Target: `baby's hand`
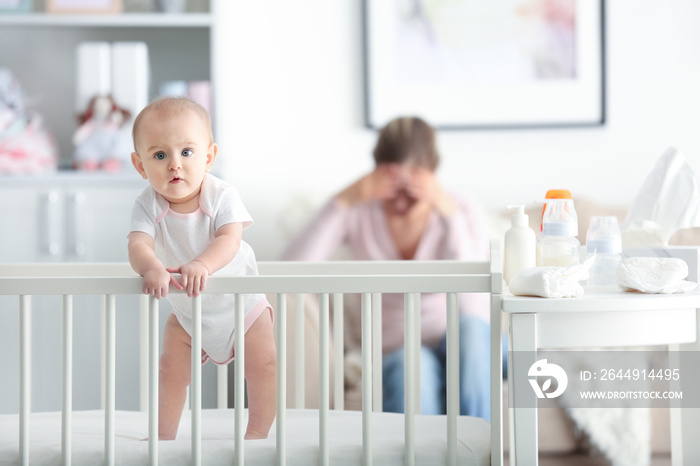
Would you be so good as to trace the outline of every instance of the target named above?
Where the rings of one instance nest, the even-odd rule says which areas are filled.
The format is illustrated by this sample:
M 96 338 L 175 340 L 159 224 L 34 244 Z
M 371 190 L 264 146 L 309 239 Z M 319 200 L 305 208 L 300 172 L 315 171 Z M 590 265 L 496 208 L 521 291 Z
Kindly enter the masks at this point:
M 193 297 L 199 296 L 199 293 L 205 289 L 209 273 L 208 270 L 202 263 L 195 261 L 189 263 L 178 267 L 172 267 L 165 269 L 171 273 L 179 273 L 181 276 L 181 280 L 179 289 L 185 289 L 189 297 Z
M 144 294 L 147 294 L 155 297 L 156 299 L 160 299 L 166 297 L 168 293 L 170 282 L 178 289 L 184 289 L 177 281 L 165 268 L 152 268 L 144 274 L 143 289 Z

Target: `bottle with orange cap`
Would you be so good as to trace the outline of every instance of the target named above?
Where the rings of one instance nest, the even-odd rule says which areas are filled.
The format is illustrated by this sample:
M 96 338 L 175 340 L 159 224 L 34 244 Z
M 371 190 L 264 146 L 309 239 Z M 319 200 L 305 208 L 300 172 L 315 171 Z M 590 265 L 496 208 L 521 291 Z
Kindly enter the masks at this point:
M 572 196 L 569 190 L 563 189 L 551 189 L 553 190 L 548 190 L 546 194 L 545 199 L 567 199 L 572 199 Z M 544 216 L 547 204 L 546 205 L 546 200 L 545 201 L 542 211 L 542 215 L 540 229 L 541 233 L 543 229 L 543 224 L 542 220 Z
M 547 194 L 542 220 L 542 230 L 537 242 L 537 252 L 536 256 L 537 266 L 569 266 L 579 262 L 580 244 L 577 238 L 578 232 L 578 219 L 569 190 L 549 190 Z

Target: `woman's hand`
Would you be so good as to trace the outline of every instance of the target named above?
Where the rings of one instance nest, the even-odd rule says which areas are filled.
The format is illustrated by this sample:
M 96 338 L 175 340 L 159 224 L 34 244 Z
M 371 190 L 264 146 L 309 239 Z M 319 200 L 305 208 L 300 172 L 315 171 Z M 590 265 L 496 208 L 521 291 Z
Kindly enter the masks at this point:
M 456 211 L 456 205 L 453 199 L 441 186 L 434 172 L 426 168 L 420 167 L 413 167 L 411 171 L 408 187 L 408 193 L 420 201 L 427 202 L 436 209 L 444 217 L 449 217 Z
M 348 206 L 377 199 L 382 200 L 393 198 L 400 187 L 401 183 L 401 170 L 399 164 L 380 164 L 373 171 L 359 179 L 336 196 L 337 200 Z
M 178 285 L 178 289 L 184 289 L 189 297 L 196 297 L 205 289 L 209 273 L 208 269 L 201 263 L 195 260 L 187 264 L 176 267 L 172 267 L 165 269 L 170 273 L 178 273 L 182 276 Z

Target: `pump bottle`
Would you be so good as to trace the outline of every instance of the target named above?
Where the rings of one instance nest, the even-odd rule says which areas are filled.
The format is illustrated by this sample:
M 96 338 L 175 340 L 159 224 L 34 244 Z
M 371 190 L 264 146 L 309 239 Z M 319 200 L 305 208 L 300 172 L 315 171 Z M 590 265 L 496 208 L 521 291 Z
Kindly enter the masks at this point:
M 511 217 L 512 225 L 505 233 L 504 246 L 504 280 L 508 283 L 520 271 L 527 268 L 535 267 L 536 259 L 536 240 L 534 231 L 529 226 L 529 219 L 527 214 L 525 214 L 523 205 L 508 206 L 509 209 L 515 209 L 515 213 Z

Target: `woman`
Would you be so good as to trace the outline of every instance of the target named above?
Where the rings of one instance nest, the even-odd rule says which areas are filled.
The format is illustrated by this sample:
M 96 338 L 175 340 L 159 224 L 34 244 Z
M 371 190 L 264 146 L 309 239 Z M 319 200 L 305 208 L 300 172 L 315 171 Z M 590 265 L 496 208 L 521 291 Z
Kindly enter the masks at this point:
M 376 166 L 374 170 L 353 183 L 330 200 L 315 217 L 287 247 L 281 257 L 285 260 L 327 260 L 342 243 L 347 245 L 353 258 L 357 260 L 487 260 L 488 254 L 487 222 L 481 206 L 470 200 L 453 196 L 443 189 L 435 175 L 439 162 L 434 129 L 424 121 L 415 117 L 402 117 L 391 121 L 380 133 L 373 153 Z M 489 419 L 489 364 L 488 295 L 460 295 L 460 406 L 462 414 Z M 421 412 L 425 414 L 440 414 L 445 412 L 446 307 L 444 294 L 422 294 L 421 299 Z M 403 295 L 384 294 L 382 303 L 383 333 L 383 367 L 384 409 L 391 412 L 403 412 L 404 408 L 404 329 Z

